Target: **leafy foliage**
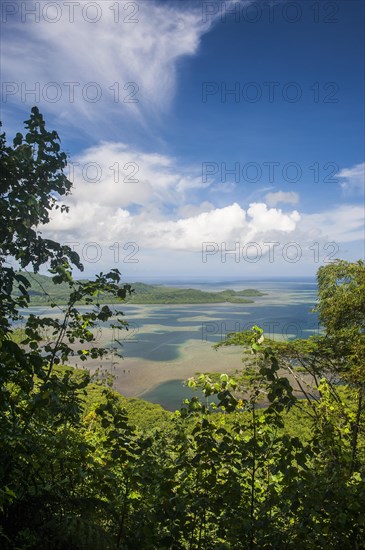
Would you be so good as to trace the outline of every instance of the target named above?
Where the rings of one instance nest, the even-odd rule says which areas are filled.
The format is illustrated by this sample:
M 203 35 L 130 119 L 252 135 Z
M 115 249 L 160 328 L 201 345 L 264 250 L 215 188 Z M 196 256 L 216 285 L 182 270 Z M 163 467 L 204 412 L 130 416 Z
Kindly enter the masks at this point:
M 98 275 L 94 281 L 73 281 L 72 265 L 80 266 L 78 257 L 68 248 L 42 238 L 38 225 L 48 222 L 50 210 L 59 206 L 58 198 L 70 192 L 71 184 L 62 173 L 67 159 L 60 151 L 57 133 L 47 131 L 39 111 L 33 107 L 25 138 L 18 133 L 11 148 L 1 136 L 1 160 L 5 171 L 1 189 L 1 208 L 8 222 L 0 248 L 1 309 L 0 314 L 0 544 L 5 550 L 194 549 L 359 549 L 365 547 L 364 364 L 364 263 L 337 262 L 319 269 L 319 311 L 324 333 L 319 337 L 283 343 L 265 339 L 261 327 L 229 336 L 223 345 L 240 345 L 250 357 L 248 376 L 201 375 L 188 381 L 188 386 L 201 388 L 205 395 L 204 403 L 195 397 L 183 403 L 181 410 L 172 415 L 144 402 L 122 398 L 98 379 L 92 379 L 87 371 L 66 367 L 69 356 L 100 358 L 108 351 L 95 345 L 95 327 L 109 319 L 126 326 L 110 306 L 101 304 L 100 296 L 107 295 L 116 300 L 124 300 L 131 292 L 129 285 L 121 285 L 118 270 Z M 30 303 L 31 281 L 16 270 L 16 265 L 36 271 L 49 260 L 54 285 L 65 285 L 69 293 L 62 320 L 29 315 L 24 331 L 14 329 L 13 320 L 21 318 L 20 309 Z M 80 312 L 75 305 L 80 302 L 89 305 Z

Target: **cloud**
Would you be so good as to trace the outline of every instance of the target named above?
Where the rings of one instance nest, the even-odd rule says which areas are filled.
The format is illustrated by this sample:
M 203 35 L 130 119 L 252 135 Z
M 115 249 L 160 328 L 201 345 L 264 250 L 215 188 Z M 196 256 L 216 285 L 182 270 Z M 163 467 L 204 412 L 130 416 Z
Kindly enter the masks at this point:
M 247 212 L 252 218 L 251 226 L 257 231 L 259 230 L 265 232 L 269 230 L 274 230 L 285 232 L 290 232 L 294 230 L 296 226 L 296 223 L 301 219 L 299 214 L 295 209 L 290 215 L 283 214 L 280 209 L 268 208 L 266 204 L 262 203 L 251 203 Z
M 283 234 L 293 231 L 300 217 L 296 210 L 288 214 L 276 208 L 268 208 L 264 203 L 252 203 L 246 211 L 236 202 L 219 209 L 213 203 L 206 200 L 194 203 L 187 202 L 197 193 L 196 198 L 202 195 L 202 188 L 208 188 L 209 184 L 201 182 L 199 167 L 181 167 L 174 158 L 154 153 L 145 153 L 121 143 L 103 142 L 96 146 L 88 148 L 73 160 L 69 167 L 69 177 L 74 183 L 73 193 L 65 201 L 70 208 L 69 213 L 61 214 L 59 210 L 53 213 L 51 223 L 42 231 L 63 242 L 98 242 L 105 245 L 120 241 L 133 241 L 148 249 L 201 251 L 202 242 L 209 241 L 221 242 L 244 241 L 264 238 L 273 231 Z M 204 189 L 205 194 L 210 190 Z
M 194 192 L 207 187 L 208 183 L 202 183 L 199 167 L 189 166 L 181 167 L 173 157 L 155 153 L 147 153 L 123 143 L 102 141 L 99 145 L 88 148 L 74 158 L 69 163 L 66 173 L 68 177 L 74 184 L 73 193 L 69 200 L 71 205 L 90 202 L 107 207 L 130 208 L 134 206 L 143 207 L 146 212 L 170 207 L 174 209 L 179 205 L 186 203 L 188 196 L 192 197 Z
M 192 273 L 201 269 L 201 255 L 203 243 L 216 243 L 215 250 L 222 246 L 233 251 L 239 242 L 241 248 L 250 243 L 257 243 L 264 258 L 270 253 L 268 243 L 279 243 L 275 251 L 275 262 L 282 261 L 282 254 L 286 249 L 294 253 L 298 245 L 309 264 L 317 250 L 328 256 L 334 249 L 339 250 L 343 243 L 354 243 L 364 238 L 364 212 L 362 206 L 350 204 L 336 206 L 330 210 L 302 213 L 294 209 L 284 210 L 265 202 L 251 201 L 247 209 L 235 200 L 223 206 L 217 206 L 213 183 L 201 185 L 199 166 L 184 166 L 173 157 L 152 152 L 147 153 L 123 143 L 101 142 L 98 146 L 90 147 L 74 158 L 70 169 L 74 185 L 73 193 L 64 200 L 70 208 L 69 213 L 53 212 L 51 223 L 42 228 L 43 235 L 64 243 L 75 244 L 75 249 L 79 252 L 90 243 L 95 243 L 103 252 L 102 256 L 104 264 L 100 269 L 109 268 L 115 254 L 116 246 L 126 256 L 131 251 L 139 249 L 140 269 L 163 274 L 168 265 L 170 272 L 188 262 Z M 87 263 L 95 251 L 92 244 L 88 253 L 82 257 Z M 247 249 L 247 254 L 255 255 L 256 249 Z M 220 253 L 213 256 L 219 263 Z M 138 269 L 132 263 L 127 269 Z M 284 192 L 273 193 L 278 196 Z
M 279 203 L 294 204 L 292 205 L 298 204 L 299 200 L 299 195 L 295 192 L 287 192 L 280 191 L 276 192 L 271 192 L 266 194 L 265 199 L 269 206 L 275 206 Z
M 349 168 L 344 168 L 338 173 L 338 177 L 343 180 L 340 185 L 342 189 L 345 194 L 363 193 L 365 189 L 365 163 L 361 163 Z
M 208 212 L 214 209 L 214 205 L 211 202 L 207 201 L 203 201 L 203 202 L 197 205 L 191 204 L 182 205 L 178 210 L 178 215 L 183 218 L 196 216 L 204 212 Z
M 102 142 L 97 146 L 88 148 L 73 160 L 70 170 L 74 186 L 73 193 L 66 200 L 71 212 L 66 214 L 55 211 L 51 222 L 44 230 L 54 238 L 63 241 L 98 242 L 106 246 L 117 242 L 136 242 L 147 250 L 186 251 L 199 251 L 203 242 L 256 242 L 275 241 L 284 243 L 289 240 L 307 244 L 318 240 L 342 242 L 355 241 L 363 237 L 364 214 L 362 206 L 342 205 L 331 210 L 304 214 L 294 210 L 287 212 L 271 205 L 276 200 L 297 201 L 297 194 L 280 192 L 266 194 L 267 202 L 251 202 L 246 210 L 237 202 L 232 202 L 222 207 L 215 206 L 214 184 L 201 184 L 199 167 L 183 166 L 172 157 L 155 153 L 146 153 L 123 143 Z
M 184 56 L 194 56 L 198 50 L 201 38 L 220 17 L 220 11 L 208 18 L 203 18 L 201 6 L 163 3 L 155 1 L 116 2 L 110 1 L 83 3 L 45 3 L 30 1 L 14 3 L 15 16 L 7 15 L 3 27 L 5 37 L 2 50 L 2 78 L 5 84 L 5 104 L 13 104 L 28 111 L 30 105 L 39 104 L 42 112 L 50 112 L 57 117 L 57 124 L 96 128 L 100 132 L 116 125 L 116 121 L 128 117 L 145 125 L 149 118 L 158 116 L 168 109 L 175 92 L 177 63 Z
M 55 213 L 51 222 L 47 227 L 47 231 L 62 242 L 81 239 L 85 242 L 90 241 L 104 245 L 111 244 L 116 241 L 122 242 L 133 241 L 146 248 L 173 250 L 200 251 L 204 242 L 230 243 L 235 242 L 244 243 L 269 238 L 272 232 L 284 234 L 293 232 L 301 216 L 295 211 L 287 215 L 276 209 L 268 209 L 265 204 L 253 203 L 246 212 L 237 202 L 223 208 L 217 208 L 188 217 L 176 219 L 148 216 L 144 213 L 133 216 L 125 209 L 88 202 L 76 204 L 68 214 Z
M 334 209 L 317 213 L 305 214 L 302 215 L 302 222 L 300 227 L 305 234 L 312 235 L 313 240 L 318 240 L 318 238 L 325 238 L 329 241 L 334 241 L 337 243 L 341 243 L 357 241 L 363 241 L 365 236 L 364 227 L 365 220 L 364 217 L 364 210 L 363 206 L 353 205 L 350 204 L 338 206 Z

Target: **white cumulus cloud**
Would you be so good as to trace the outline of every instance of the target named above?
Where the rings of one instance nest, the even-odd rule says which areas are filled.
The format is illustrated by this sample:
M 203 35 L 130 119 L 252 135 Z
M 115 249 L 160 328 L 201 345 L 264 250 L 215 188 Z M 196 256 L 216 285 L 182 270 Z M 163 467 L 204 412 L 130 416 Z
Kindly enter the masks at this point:
M 187 203 L 193 189 L 202 185 L 198 175 L 191 175 L 188 168 L 180 169 L 173 158 L 152 153 L 146 154 L 120 143 L 101 142 L 100 146 L 89 148 L 73 160 L 71 171 L 74 187 L 72 195 L 65 201 L 70 208 L 68 213 L 54 212 L 51 223 L 42 230 L 65 243 L 77 240 L 98 242 L 104 245 L 118 241 L 133 241 L 146 248 L 158 249 L 200 251 L 203 242 L 245 242 L 264 238 L 273 232 L 285 234 L 294 230 L 300 217 L 297 211 L 286 213 L 279 209 L 269 208 L 263 203 L 252 203 L 246 211 L 237 201 L 219 208 L 207 200 L 196 205 Z
M 194 262 L 201 262 L 201 253 L 204 243 L 213 243 L 214 250 L 242 248 L 249 243 L 256 243 L 264 256 L 268 255 L 270 243 L 276 246 L 276 257 L 280 257 L 281 251 L 289 246 L 300 249 L 310 262 L 315 250 L 328 254 L 333 250 L 340 251 L 343 243 L 352 243 L 364 239 L 364 211 L 362 206 L 352 204 L 340 205 L 328 210 L 304 213 L 294 209 L 284 209 L 272 206 L 267 202 L 252 202 L 246 207 L 234 200 L 222 207 L 215 204 L 214 183 L 204 184 L 205 189 L 199 189 L 199 167 L 183 166 L 174 158 L 152 152 L 146 153 L 124 143 L 102 142 L 97 146 L 89 148 L 73 159 L 71 169 L 74 186 L 73 193 L 64 200 L 70 208 L 69 213 L 53 212 L 51 223 L 41 229 L 44 235 L 64 243 L 75 243 L 75 249 L 80 252 L 85 243 L 95 243 L 106 252 L 102 256 L 107 264 L 113 246 L 118 242 L 122 250 L 132 242 L 138 249 L 142 268 L 148 258 L 149 269 L 163 270 L 164 261 L 171 266 L 178 266 L 183 254 L 188 254 L 193 269 Z M 246 252 L 255 254 L 255 246 Z

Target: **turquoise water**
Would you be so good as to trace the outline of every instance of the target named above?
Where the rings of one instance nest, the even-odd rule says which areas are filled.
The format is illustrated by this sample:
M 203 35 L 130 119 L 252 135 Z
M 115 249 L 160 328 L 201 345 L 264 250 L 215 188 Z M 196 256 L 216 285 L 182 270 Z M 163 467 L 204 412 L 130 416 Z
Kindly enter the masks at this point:
M 132 321 L 134 326 L 132 342 L 125 338 L 123 345 L 123 354 L 127 357 L 134 357 L 159 362 L 168 362 L 181 358 L 181 345 L 189 340 L 194 340 L 213 344 L 223 340 L 229 332 L 248 330 L 254 325 L 262 326 L 267 337 L 283 340 L 306 337 L 319 332 L 318 316 L 311 311 L 315 306 L 318 288 L 313 280 L 305 281 L 245 281 L 244 283 L 202 284 L 193 287 L 209 290 L 255 288 L 267 294 L 255 299 L 255 304 L 237 304 L 164 306 L 127 306 L 123 309 L 127 319 Z M 183 398 L 191 398 L 194 392 L 183 385 L 183 380 L 172 380 L 158 384 L 141 396 L 152 403 L 158 403 L 170 410 L 178 409 Z M 139 316 L 143 307 L 143 319 Z M 193 285 L 179 285 L 189 287 Z
M 317 314 L 310 312 L 315 307 L 317 286 L 313 279 L 297 280 L 241 281 L 218 283 L 180 284 L 175 286 L 219 291 L 228 288 L 236 290 L 252 288 L 265 292 L 264 296 L 254 298 L 253 304 L 158 305 L 120 305 L 116 306 L 124 312 L 124 319 L 130 323 L 130 331 L 112 329 L 109 324 L 104 324 L 97 333 L 99 344 L 112 346 L 116 352 L 124 355 L 124 360 L 112 359 L 120 376 L 118 389 L 127 395 L 138 395 L 151 402 L 158 403 L 170 410 L 179 409 L 182 399 L 193 396 L 192 390 L 183 386 L 183 381 L 195 372 L 191 373 L 191 364 L 195 362 L 208 370 L 217 356 L 208 353 L 212 345 L 224 339 L 229 332 L 248 330 L 254 325 L 262 326 L 267 337 L 283 340 L 306 337 L 319 331 Z M 32 313 L 57 317 L 61 315 L 60 310 L 42 307 L 30 308 Z M 206 362 L 201 360 L 208 354 Z M 236 347 L 235 352 L 240 353 Z
M 266 292 L 265 296 L 254 298 L 254 304 L 228 304 L 141 306 L 122 306 L 126 319 L 132 323 L 131 335 L 121 334 L 126 355 L 156 361 L 169 361 L 178 358 L 181 343 L 190 339 L 216 343 L 224 339 L 227 333 L 248 330 L 254 325 L 261 326 L 267 336 L 276 339 L 305 338 L 319 331 L 317 314 L 311 313 L 316 301 L 316 282 L 283 281 L 269 282 L 246 281 L 243 283 L 204 285 L 199 286 L 211 290 L 253 288 Z

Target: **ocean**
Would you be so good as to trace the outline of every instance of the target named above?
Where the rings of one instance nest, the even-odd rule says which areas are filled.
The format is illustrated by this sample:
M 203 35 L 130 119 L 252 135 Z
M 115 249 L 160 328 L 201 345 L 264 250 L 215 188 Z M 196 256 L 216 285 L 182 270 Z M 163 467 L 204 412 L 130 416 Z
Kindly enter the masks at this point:
M 200 372 L 233 372 L 241 367 L 242 351 L 237 347 L 213 349 L 213 344 L 223 340 L 228 333 L 250 329 L 254 324 L 262 327 L 266 336 L 275 339 L 284 340 L 307 337 L 319 332 L 318 316 L 312 311 L 316 304 L 317 288 L 315 278 L 291 279 L 280 279 L 229 281 L 204 283 L 200 281 L 186 283 L 169 281 L 167 285 L 182 288 L 196 288 L 208 291 L 218 291 L 226 289 L 240 290 L 250 288 L 265 292 L 264 296 L 253 298 L 253 304 L 151 305 L 135 305 L 129 304 L 116 306 L 124 312 L 124 318 L 129 324 L 130 331 L 112 329 L 105 324 L 98 332 L 99 344 L 111 346 L 114 350 L 102 363 L 90 361 L 85 365 L 92 370 L 101 366 L 115 376 L 115 388 L 126 397 L 139 397 L 161 405 L 170 410 L 179 409 L 182 399 L 193 396 L 192 390 L 184 386 L 184 380 Z M 57 310 L 44 308 L 30 308 L 33 312 L 58 316 Z M 85 366 L 78 363 L 76 357 L 69 362 L 77 366 Z

